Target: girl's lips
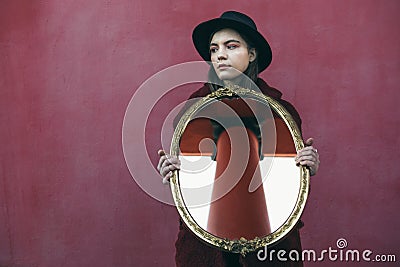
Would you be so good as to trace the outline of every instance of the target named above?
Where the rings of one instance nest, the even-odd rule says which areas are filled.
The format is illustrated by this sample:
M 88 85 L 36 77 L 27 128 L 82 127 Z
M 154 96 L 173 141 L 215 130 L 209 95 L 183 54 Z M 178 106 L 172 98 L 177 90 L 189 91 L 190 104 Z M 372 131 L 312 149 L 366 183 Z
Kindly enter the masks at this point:
M 231 65 L 223 64 L 219 64 L 218 67 L 219 70 L 223 70 L 231 67 L 229 66 Z

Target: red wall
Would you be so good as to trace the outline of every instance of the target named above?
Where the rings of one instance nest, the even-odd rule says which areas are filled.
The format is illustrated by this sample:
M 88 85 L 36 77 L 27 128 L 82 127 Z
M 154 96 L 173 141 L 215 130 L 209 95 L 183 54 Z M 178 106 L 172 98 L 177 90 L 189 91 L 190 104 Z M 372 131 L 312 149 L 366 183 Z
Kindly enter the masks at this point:
M 226 9 L 242 10 L 253 17 L 271 44 L 274 55 L 273 64 L 261 75 L 272 85 L 282 90 L 285 98 L 294 104 L 302 116 L 304 136 L 315 138 L 322 162 L 319 174 L 312 179 L 311 196 L 303 217 L 306 226 L 302 230 L 303 247 L 318 250 L 335 248 L 337 238 L 346 238 L 351 249 L 372 249 L 375 253 L 396 254 L 400 261 L 398 226 L 400 222 L 398 211 L 400 196 L 400 137 L 399 101 L 400 65 L 400 2 L 396 0 L 306 1 L 211 1 L 117 1 L 74 1 L 2 0 L 0 4 L 0 137 L 1 143 L 0 190 L 0 266 L 174 266 L 174 244 L 178 227 L 177 214 L 174 208 L 160 203 L 145 194 L 132 179 L 124 161 L 121 144 L 122 120 L 129 100 L 140 84 L 153 74 L 170 65 L 200 58 L 195 52 L 190 38 L 193 27 L 203 20 L 218 16 Z M 158 127 L 150 129 L 149 145 L 152 161 L 156 159 L 155 151 L 160 145 Z M 169 100 L 168 105 L 172 106 L 188 96 L 192 89 L 187 89 Z M 305 266 L 317 266 L 321 263 L 309 263 Z M 326 261 L 323 266 L 336 265 Z

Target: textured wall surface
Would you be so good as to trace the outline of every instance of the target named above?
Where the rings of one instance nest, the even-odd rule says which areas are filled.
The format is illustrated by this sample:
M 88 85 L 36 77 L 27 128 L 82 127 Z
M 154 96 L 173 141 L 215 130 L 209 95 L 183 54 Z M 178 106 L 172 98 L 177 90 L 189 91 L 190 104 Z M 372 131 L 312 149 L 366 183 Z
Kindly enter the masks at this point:
M 314 137 L 322 162 L 319 174 L 312 178 L 311 194 L 303 218 L 305 226 L 302 230 L 303 248 L 320 250 L 336 247 L 337 238 L 346 238 L 349 248 L 362 250 L 369 249 L 375 253 L 394 254 L 400 259 L 398 227 L 400 223 L 399 207 L 400 197 L 400 142 L 399 91 L 400 75 L 400 2 L 396 0 L 304 1 L 231 1 L 149 0 L 77 1 L 1 0 L 0 5 L 0 238 L 0 266 L 24 267 L 85 266 L 174 266 L 174 243 L 178 229 L 178 216 L 174 208 L 158 202 L 142 191 L 133 180 L 125 164 L 121 143 L 122 123 L 126 107 L 135 90 L 151 75 L 173 64 L 200 59 L 191 42 L 191 30 L 201 21 L 218 16 L 225 10 L 232 9 L 242 11 L 254 18 L 260 30 L 270 41 L 274 55 L 272 64 L 262 75 L 271 85 L 280 89 L 286 99 L 294 104 L 303 118 L 304 137 Z M 147 143 L 150 158 L 154 161 L 160 142 L 161 117 L 148 132 Z M 172 107 L 190 95 L 194 87 L 175 93 L 165 105 Z M 308 262 L 306 266 L 339 266 L 326 261 L 322 263 Z M 148 179 L 160 179 L 150 173 Z M 357 267 L 361 263 L 348 263 Z

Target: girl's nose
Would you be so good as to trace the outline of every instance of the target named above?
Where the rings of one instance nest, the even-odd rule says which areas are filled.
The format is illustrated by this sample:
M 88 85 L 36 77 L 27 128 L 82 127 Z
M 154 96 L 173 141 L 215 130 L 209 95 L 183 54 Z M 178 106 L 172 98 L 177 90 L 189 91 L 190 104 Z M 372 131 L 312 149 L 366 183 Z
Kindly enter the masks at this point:
M 227 58 L 227 56 L 224 50 L 222 50 L 222 49 L 218 51 L 218 53 L 217 57 L 218 61 L 219 61 L 223 60 Z

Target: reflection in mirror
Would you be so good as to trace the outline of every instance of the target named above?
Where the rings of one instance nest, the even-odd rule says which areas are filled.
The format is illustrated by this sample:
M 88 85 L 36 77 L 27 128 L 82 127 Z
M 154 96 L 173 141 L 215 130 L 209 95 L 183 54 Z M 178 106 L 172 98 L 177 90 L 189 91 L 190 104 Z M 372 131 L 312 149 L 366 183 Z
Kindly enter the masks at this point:
M 183 200 L 193 220 L 202 228 L 208 232 L 220 238 L 239 239 L 243 237 L 247 240 L 265 236 L 274 232 L 286 222 L 295 207 L 300 192 L 300 168 L 295 165 L 294 159 L 296 151 L 292 136 L 284 121 L 276 113 L 272 113 L 268 105 L 257 100 L 247 99 L 230 98 L 220 101 L 216 101 L 202 108 L 188 124 L 180 140 L 180 152 L 179 157 L 182 163 L 181 170 L 179 174 L 179 184 Z

